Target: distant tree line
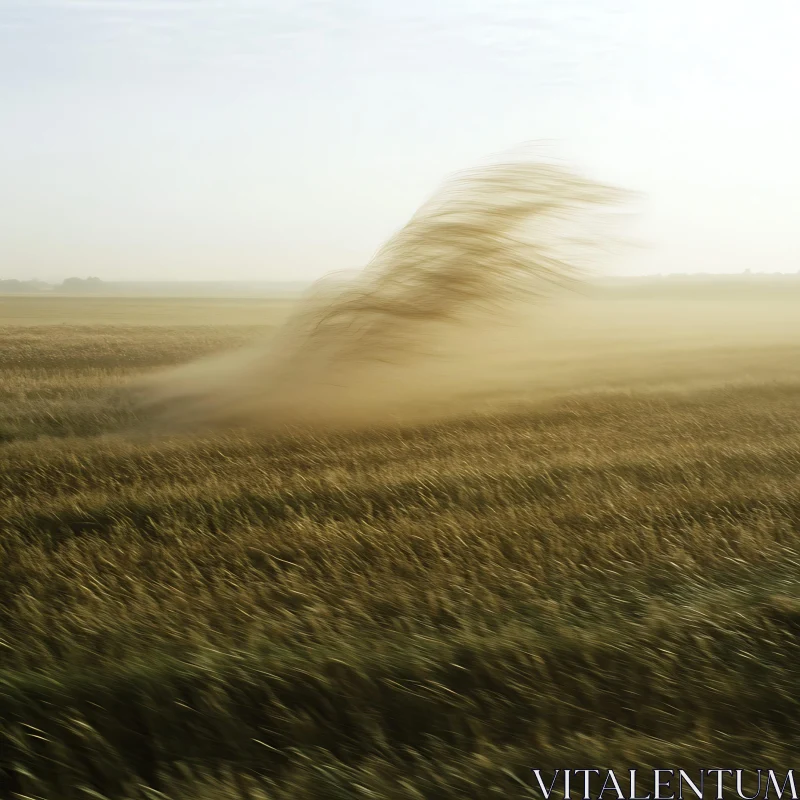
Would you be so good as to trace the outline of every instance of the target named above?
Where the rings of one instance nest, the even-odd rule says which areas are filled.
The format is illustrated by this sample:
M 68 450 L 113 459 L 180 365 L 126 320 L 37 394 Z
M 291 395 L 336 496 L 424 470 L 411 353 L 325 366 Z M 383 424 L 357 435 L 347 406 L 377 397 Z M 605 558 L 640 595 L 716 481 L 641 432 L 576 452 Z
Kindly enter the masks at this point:
M 66 279 L 60 284 L 55 285 L 34 279 L 32 280 L 0 279 L 0 294 L 7 293 L 35 293 L 49 291 L 75 292 L 79 293 L 96 291 L 104 287 L 104 282 L 96 277 L 81 278 L 77 277 L 71 277 Z
M 79 278 L 75 277 L 71 277 L 64 280 L 60 286 L 56 287 L 57 291 L 84 292 L 97 290 L 103 287 L 103 281 L 96 277 Z

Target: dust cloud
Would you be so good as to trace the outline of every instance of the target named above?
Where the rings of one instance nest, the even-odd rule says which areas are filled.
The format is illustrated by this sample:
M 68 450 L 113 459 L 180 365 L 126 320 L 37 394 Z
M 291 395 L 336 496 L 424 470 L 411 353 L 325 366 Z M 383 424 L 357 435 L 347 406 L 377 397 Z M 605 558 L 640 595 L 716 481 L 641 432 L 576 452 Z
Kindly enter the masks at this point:
M 143 403 L 166 426 L 242 425 L 261 428 L 289 425 L 358 426 L 466 412 L 499 382 L 506 394 L 514 385 L 513 370 L 497 371 L 499 346 L 505 366 L 530 347 L 532 311 L 579 281 L 603 243 L 598 222 L 626 196 L 620 190 L 586 179 L 558 164 L 514 156 L 454 176 L 381 248 L 364 270 L 352 277 L 333 276 L 318 283 L 268 341 L 152 376 L 143 388 Z

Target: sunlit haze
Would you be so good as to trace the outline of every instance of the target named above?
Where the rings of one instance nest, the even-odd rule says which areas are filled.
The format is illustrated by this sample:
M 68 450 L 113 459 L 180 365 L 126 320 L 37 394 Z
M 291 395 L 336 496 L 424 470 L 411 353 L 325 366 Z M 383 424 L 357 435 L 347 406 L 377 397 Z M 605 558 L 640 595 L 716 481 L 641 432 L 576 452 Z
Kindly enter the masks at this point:
M 435 0 L 331 0 L 0 0 L 0 278 L 57 280 L 70 275 L 95 275 L 106 280 L 307 280 L 332 270 L 361 267 L 387 236 L 401 226 L 446 175 L 524 141 L 540 140 L 550 153 L 590 175 L 642 193 L 628 232 L 639 244 L 608 267 L 618 273 L 800 271 L 800 105 L 800 5 L 794 0 Z

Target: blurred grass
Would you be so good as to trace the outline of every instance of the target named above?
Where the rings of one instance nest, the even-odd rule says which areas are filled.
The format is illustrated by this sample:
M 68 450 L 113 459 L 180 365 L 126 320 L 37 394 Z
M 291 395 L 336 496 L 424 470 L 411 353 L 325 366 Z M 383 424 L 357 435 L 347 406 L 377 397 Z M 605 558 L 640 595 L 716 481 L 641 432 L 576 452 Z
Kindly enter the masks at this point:
M 730 385 L 673 392 L 625 390 L 621 375 L 641 375 L 642 342 L 623 348 L 620 330 L 608 322 L 614 338 L 575 345 L 574 355 L 616 379 L 610 387 L 531 408 L 423 425 L 352 433 L 152 435 L 125 396 L 124 383 L 137 373 L 233 346 L 269 329 L 268 315 L 259 326 L 94 324 L 54 327 L 7 324 L 0 333 L 0 797 L 59 798 L 470 798 L 535 796 L 529 768 L 759 765 L 786 770 L 798 751 L 800 680 L 800 421 L 795 339 L 732 347 L 721 338 L 703 350 L 687 338 L 668 363 L 673 380 L 690 385 L 724 361 Z M 739 384 L 742 371 L 759 378 Z M 665 326 L 659 342 L 673 341 Z

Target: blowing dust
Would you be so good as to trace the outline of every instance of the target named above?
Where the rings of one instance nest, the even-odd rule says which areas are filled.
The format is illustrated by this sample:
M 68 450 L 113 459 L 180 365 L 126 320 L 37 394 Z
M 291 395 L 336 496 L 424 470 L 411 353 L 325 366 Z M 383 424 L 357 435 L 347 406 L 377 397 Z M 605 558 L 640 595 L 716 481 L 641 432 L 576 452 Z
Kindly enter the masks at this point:
M 269 339 L 247 348 L 198 361 L 152 377 L 144 388 L 144 403 L 167 426 L 242 425 L 261 428 L 290 425 L 359 426 L 467 412 L 497 383 L 514 383 L 509 375 L 496 372 L 499 345 L 506 360 L 517 347 L 529 348 L 532 313 L 543 299 L 577 284 L 601 244 L 591 225 L 599 213 L 620 201 L 623 195 L 613 188 L 587 180 L 561 166 L 519 158 L 492 164 L 456 175 L 439 190 L 354 278 L 322 280 Z M 514 338 L 524 319 L 529 335 Z

